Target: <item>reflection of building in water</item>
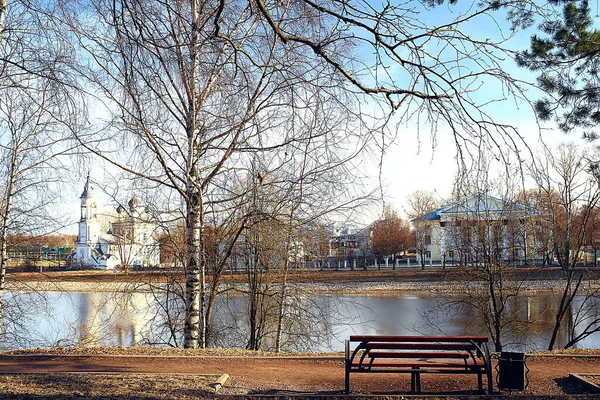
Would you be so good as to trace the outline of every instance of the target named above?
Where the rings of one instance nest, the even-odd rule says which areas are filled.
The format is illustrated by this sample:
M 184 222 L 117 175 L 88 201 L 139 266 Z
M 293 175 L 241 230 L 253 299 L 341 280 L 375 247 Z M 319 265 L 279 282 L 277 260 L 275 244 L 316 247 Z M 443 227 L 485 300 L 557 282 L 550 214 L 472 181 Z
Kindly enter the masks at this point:
M 99 344 L 103 325 L 102 311 L 104 300 L 104 293 L 82 293 L 79 305 L 79 330 L 78 328 L 79 343 L 85 346 L 94 346 Z
M 115 318 L 112 324 L 112 328 L 117 334 L 118 341 L 117 345 L 122 346 L 137 345 L 150 342 L 152 340 L 150 327 L 153 317 L 148 318 L 148 312 L 151 308 L 150 299 L 145 293 L 134 292 L 132 293 L 121 293 L 114 297 Z
M 128 346 L 151 342 L 151 329 L 152 317 L 148 312 L 151 307 L 148 297 L 143 293 L 82 293 L 79 305 L 79 322 L 78 335 L 80 344 L 86 346 Z
M 93 184 L 88 175 L 81 197 L 81 213 L 74 261 L 97 269 L 112 269 L 117 265 L 159 266 L 159 247 L 156 238 L 156 224 L 151 217 L 146 207 L 142 207 L 139 199 L 134 195 L 128 203 L 128 208 L 120 206 L 116 209 L 116 217 L 109 214 L 101 215 L 98 210 L 98 199 Z M 108 220 L 102 222 L 101 217 Z M 102 227 L 108 224 L 108 229 Z
M 480 297 L 471 297 L 463 299 L 459 297 L 441 298 L 434 299 L 429 297 L 419 299 L 414 306 L 418 311 L 418 317 L 413 316 L 400 307 L 401 303 L 397 306 L 398 315 L 402 315 L 402 325 L 407 327 L 407 321 L 416 321 L 413 331 L 405 334 L 413 334 L 417 332 L 428 334 L 442 333 L 451 335 L 468 334 L 478 334 L 489 335 L 485 313 L 490 312 L 489 305 L 489 297 L 483 292 L 479 292 Z M 512 296 L 507 300 L 503 322 L 502 342 L 506 351 L 517 351 L 546 350 L 553 330 L 560 297 L 550 292 Z M 557 347 L 564 346 L 569 340 L 569 327 L 573 327 L 574 320 L 581 311 L 580 304 L 576 300 L 571 311 L 565 316 L 564 325 L 557 334 Z M 372 305 L 370 309 L 379 316 L 383 310 L 380 306 L 378 301 L 376 305 Z M 393 334 L 395 331 L 386 331 L 385 334 Z M 600 340 L 600 335 L 596 335 L 594 340 Z M 581 327 L 577 327 L 576 334 L 581 331 Z M 436 327 L 433 332 L 428 331 L 432 327 Z

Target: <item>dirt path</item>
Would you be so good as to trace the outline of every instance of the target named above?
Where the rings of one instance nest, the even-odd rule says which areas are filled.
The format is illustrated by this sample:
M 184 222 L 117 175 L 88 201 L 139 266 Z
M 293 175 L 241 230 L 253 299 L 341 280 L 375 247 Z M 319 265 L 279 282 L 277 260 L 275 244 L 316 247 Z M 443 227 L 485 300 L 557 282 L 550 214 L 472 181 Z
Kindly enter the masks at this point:
M 224 387 L 222 394 L 290 394 L 305 393 L 322 394 L 341 394 L 344 386 L 344 368 L 342 358 L 272 358 L 246 357 L 242 358 L 200 357 L 112 356 L 4 355 L 0 355 L 0 374 L 12 373 L 91 372 L 205 374 L 229 374 L 231 378 Z M 575 386 L 568 378 L 569 373 L 600 373 L 600 358 L 584 357 L 544 357 L 531 358 L 526 362 L 530 370 L 528 376 L 530 384 L 526 393 L 540 395 L 555 395 L 581 393 L 582 389 Z M 391 394 L 402 394 L 410 391 L 410 380 L 408 376 L 381 374 L 352 377 L 352 393 Z M 457 375 L 431 375 L 422 377 L 422 389 L 424 393 L 474 394 L 477 388 L 476 377 Z

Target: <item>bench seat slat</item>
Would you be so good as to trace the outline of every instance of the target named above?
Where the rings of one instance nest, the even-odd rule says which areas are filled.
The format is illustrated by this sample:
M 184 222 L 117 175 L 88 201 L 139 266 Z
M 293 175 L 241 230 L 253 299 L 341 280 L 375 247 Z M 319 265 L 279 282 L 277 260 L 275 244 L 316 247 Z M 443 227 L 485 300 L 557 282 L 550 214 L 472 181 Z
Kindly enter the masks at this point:
M 448 351 L 430 352 L 426 351 L 418 352 L 420 351 L 410 352 L 392 352 L 374 351 L 370 351 L 367 357 L 376 358 L 414 358 L 418 359 L 423 358 L 459 358 L 459 359 L 472 357 L 471 353 L 464 351 L 454 351 L 456 352 Z
M 367 360 L 361 364 L 357 362 L 352 362 L 352 369 L 358 369 L 363 368 L 367 369 L 372 368 L 444 368 L 461 368 L 463 369 L 467 367 L 482 367 L 486 364 L 481 360 L 470 360 L 456 361 L 452 360 L 442 361 L 438 360 L 434 361 L 410 360 L 411 361 L 382 361 L 375 359 L 371 365 Z
M 372 350 L 377 349 L 393 349 L 402 350 L 404 349 L 409 350 L 413 349 L 432 350 L 476 350 L 477 347 L 469 343 L 429 343 L 425 342 L 419 343 L 403 342 L 369 342 L 362 345 L 363 348 Z

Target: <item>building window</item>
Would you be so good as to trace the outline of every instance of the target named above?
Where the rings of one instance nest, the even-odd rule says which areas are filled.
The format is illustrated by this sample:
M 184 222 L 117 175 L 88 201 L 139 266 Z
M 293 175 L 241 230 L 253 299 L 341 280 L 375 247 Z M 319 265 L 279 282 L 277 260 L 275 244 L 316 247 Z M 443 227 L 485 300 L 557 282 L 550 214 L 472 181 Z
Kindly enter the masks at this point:
M 431 253 L 432 252 L 428 251 L 425 253 L 425 258 L 428 259 L 426 258 L 431 258 Z

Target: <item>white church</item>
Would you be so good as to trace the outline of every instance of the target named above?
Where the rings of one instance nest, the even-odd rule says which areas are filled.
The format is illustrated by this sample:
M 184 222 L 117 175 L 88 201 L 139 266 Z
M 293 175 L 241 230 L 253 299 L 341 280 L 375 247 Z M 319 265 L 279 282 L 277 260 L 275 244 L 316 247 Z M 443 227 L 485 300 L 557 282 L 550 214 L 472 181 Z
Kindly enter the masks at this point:
M 158 266 L 160 262 L 160 255 L 158 243 L 156 239 L 156 224 L 140 201 L 135 195 L 129 200 L 127 208 L 120 206 L 116 208 L 116 212 L 100 213 L 98 206 L 98 198 L 89 175 L 88 176 L 81 197 L 81 212 L 76 249 L 73 259 L 73 263 L 97 269 L 111 270 L 118 266 Z

